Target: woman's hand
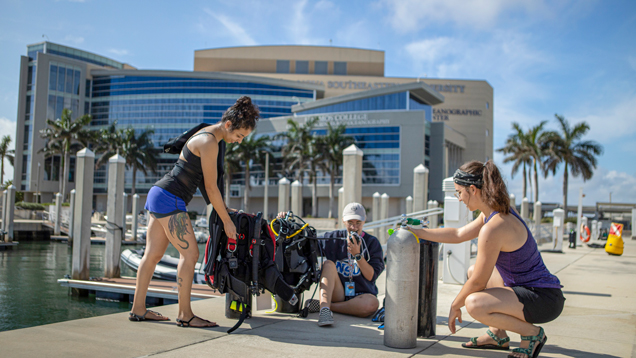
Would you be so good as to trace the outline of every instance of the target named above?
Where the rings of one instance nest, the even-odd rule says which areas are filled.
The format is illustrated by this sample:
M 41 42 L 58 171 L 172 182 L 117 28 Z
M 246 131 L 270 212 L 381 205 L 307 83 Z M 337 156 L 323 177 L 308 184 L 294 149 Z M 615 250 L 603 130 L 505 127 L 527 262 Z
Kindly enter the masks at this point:
M 461 308 L 456 308 L 454 302 L 450 310 L 448 320 L 448 326 L 452 334 L 456 333 L 456 326 L 455 322 L 456 318 L 460 323 L 462 323 L 461 312 Z
M 236 228 L 234 224 L 230 219 L 228 222 L 224 222 L 224 230 L 228 238 L 237 238 L 237 232 Z

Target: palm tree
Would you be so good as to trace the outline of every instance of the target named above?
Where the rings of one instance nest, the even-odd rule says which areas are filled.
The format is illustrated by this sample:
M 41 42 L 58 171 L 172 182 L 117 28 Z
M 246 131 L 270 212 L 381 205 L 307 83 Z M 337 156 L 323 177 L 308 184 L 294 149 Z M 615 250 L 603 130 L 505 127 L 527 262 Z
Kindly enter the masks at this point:
M 127 168 L 132 169 L 132 182 L 131 195 L 135 195 L 136 183 L 136 174 L 139 169 L 144 175 L 148 175 L 148 168 L 153 173 L 157 173 L 156 169 L 159 156 L 157 151 L 154 146 L 151 137 L 154 133 L 154 129 L 149 128 L 145 130 L 140 134 L 137 134 L 134 128 L 129 128 L 123 131 L 122 142 L 122 157 L 125 159 Z
M 547 139 L 547 132 L 543 132 L 543 128 L 548 121 L 542 121 L 537 125 L 529 129 L 526 136 L 526 146 L 529 154 L 533 161 L 534 177 L 534 202 L 536 203 L 539 199 L 538 174 L 540 168 L 545 177 L 546 171 L 544 165 L 543 167 L 542 159 L 544 155 L 543 151 L 544 145 Z M 540 166 L 536 166 L 538 162 Z
M 564 167 L 563 192 L 563 208 L 567 211 L 567 196 L 569 171 L 571 170 L 573 176 L 582 175 L 584 181 L 591 179 L 597 164 L 596 156 L 601 155 L 603 151 L 603 146 L 594 141 L 583 141 L 582 138 L 588 131 L 590 127 L 586 122 L 579 123 L 571 127 L 568 121 L 562 115 L 554 114 L 559 123 L 561 132 L 551 131 L 546 134 L 546 140 L 544 144 L 544 150 L 548 157 L 544 162 L 546 170 L 545 176 L 549 171 L 554 175 L 560 164 L 563 163 Z
M 296 171 L 296 180 L 302 181 L 305 166 L 310 155 L 310 148 L 313 138 L 312 131 L 318 120 L 317 116 L 305 121 L 304 125 L 300 125 L 292 119 L 290 117 L 287 122 L 289 129 L 286 133 L 280 135 L 287 140 L 287 144 L 283 148 L 281 153 L 283 158 L 283 166 Z
M 69 178 L 70 164 L 71 146 L 75 143 L 80 143 L 87 147 L 94 137 L 91 132 L 83 128 L 91 122 L 91 115 L 84 115 L 73 120 L 71 116 L 73 112 L 65 107 L 62 112 L 61 118 L 56 120 L 46 119 L 48 127 L 40 131 L 40 136 L 48 141 L 45 147 L 52 148 L 60 144 L 60 148 L 63 159 L 63 176 L 61 182 L 61 192 L 63 200 L 66 196 L 66 191 Z
M 498 149 L 496 150 L 508 156 L 504 158 L 504 163 L 508 163 L 512 162 L 513 164 L 511 171 L 511 177 L 514 178 L 514 176 L 518 171 L 519 167 L 522 167 L 523 181 L 523 196 L 525 199 L 527 192 L 527 175 L 526 166 L 529 166 L 532 162 L 532 157 L 529 149 L 528 151 L 526 134 L 518 123 L 512 122 L 513 132 L 508 138 L 504 147 Z
M 114 155 L 120 152 L 123 145 L 123 131 L 117 128 L 117 121 L 113 121 L 107 128 L 103 128 L 99 131 L 93 132 L 96 138 L 96 142 L 95 153 L 102 154 L 95 164 L 95 168 L 98 169 L 108 162 L 109 159 Z
M 6 134 L 2 139 L 0 143 L 0 184 L 4 183 L 4 159 L 7 158 L 12 166 L 14 165 L 14 156 L 15 150 L 8 148 L 12 140 L 10 136 Z
M 329 210 L 328 217 L 332 219 L 335 201 L 334 198 L 334 191 L 335 179 L 340 173 L 343 160 L 343 150 L 355 142 L 353 137 L 343 135 L 347 127 L 343 124 L 335 127 L 328 123 L 327 131 L 324 137 L 321 138 L 321 142 L 325 159 L 325 172 L 330 175 L 329 194 Z
M 245 167 L 243 209 L 245 212 L 249 212 L 248 207 L 249 202 L 250 180 L 250 165 L 253 163 L 261 164 L 264 169 L 265 153 L 269 151 L 269 136 L 261 136 L 257 138 L 253 135 L 246 137 L 236 149 L 236 153 L 239 160 L 243 163 Z
M 238 153 L 238 143 L 227 143 L 224 159 L 225 183 L 225 202 L 226 206 L 229 206 L 230 196 L 230 187 L 233 173 L 238 172 L 241 170 L 239 154 Z

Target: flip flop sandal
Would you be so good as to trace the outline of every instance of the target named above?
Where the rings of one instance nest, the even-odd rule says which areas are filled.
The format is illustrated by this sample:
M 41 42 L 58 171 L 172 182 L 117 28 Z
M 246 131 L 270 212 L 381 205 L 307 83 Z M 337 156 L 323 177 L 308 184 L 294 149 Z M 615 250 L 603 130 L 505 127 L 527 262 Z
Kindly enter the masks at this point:
M 196 328 L 207 328 L 218 327 L 218 323 L 211 326 L 191 326 L 191 321 L 195 318 L 197 318 L 203 321 L 208 323 L 212 323 L 211 321 L 201 318 L 195 315 L 187 321 L 179 319 L 176 319 L 177 325 L 177 326 L 187 328 L 187 327 Z
M 470 346 L 465 343 L 462 344 L 462 347 L 470 349 L 496 350 L 509 350 L 509 346 L 503 347 L 504 344 L 510 341 L 510 337 L 501 338 L 497 337 L 489 328 L 486 332 L 497 344 L 496 345 L 492 344 L 477 345 L 477 341 L 478 337 L 474 337 L 470 338 L 471 345 Z
M 135 314 L 132 312 L 129 313 L 129 320 L 132 321 L 136 322 L 149 320 L 152 321 L 163 321 L 165 320 L 155 319 L 150 319 L 146 318 L 146 316 L 149 312 L 154 314 L 157 316 L 162 317 L 166 317 L 161 314 L 155 311 L 150 310 L 146 310 L 146 311 L 142 316 Z
M 518 353 L 525 354 L 527 357 L 536 358 L 538 357 L 541 350 L 547 341 L 547 337 L 542 327 L 540 327 L 540 332 L 535 336 L 521 336 L 521 340 L 530 341 L 528 348 L 517 348 L 513 349 L 513 353 Z M 508 358 L 512 358 L 515 356 L 509 355 Z M 534 347 L 536 343 L 536 348 Z

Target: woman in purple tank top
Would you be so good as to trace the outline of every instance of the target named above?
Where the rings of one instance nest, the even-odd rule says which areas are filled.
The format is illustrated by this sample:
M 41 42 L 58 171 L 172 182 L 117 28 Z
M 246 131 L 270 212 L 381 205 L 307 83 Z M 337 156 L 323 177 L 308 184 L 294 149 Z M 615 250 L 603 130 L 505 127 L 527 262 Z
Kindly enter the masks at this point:
M 524 222 L 510 206 L 508 192 L 498 169 L 491 160 L 484 163 L 473 161 L 463 165 L 454 175 L 456 197 L 472 211 L 480 209 L 481 213 L 477 219 L 461 228 L 421 229 L 410 229 L 419 237 L 433 242 L 450 243 L 460 243 L 478 237 L 478 252 L 475 264 L 469 269 L 468 279 L 451 305 L 448 322 L 451 332 L 456 333 L 455 320 L 461 321 L 461 308 L 465 306 L 468 313 L 474 318 L 490 327 L 483 336 L 470 338 L 470 342 L 461 345 L 466 348 L 508 350 L 510 339 L 505 331 L 513 331 L 521 336 L 520 348 L 515 349 L 508 357 L 537 358 L 547 339 L 544 329 L 534 324 L 552 321 L 560 315 L 565 301 L 558 278 L 550 273 L 544 264 L 534 239 Z

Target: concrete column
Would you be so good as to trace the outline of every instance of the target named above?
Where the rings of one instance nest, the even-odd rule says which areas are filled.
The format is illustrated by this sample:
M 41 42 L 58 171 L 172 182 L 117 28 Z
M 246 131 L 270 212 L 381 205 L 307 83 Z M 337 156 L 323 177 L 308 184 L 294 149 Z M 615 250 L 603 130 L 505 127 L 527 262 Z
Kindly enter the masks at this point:
M 534 229 L 533 235 L 536 241 L 540 239 L 540 230 L 542 215 L 542 202 L 538 201 L 534 203 L 533 213 Z
M 127 200 L 128 196 L 129 195 L 124 192 L 122 194 L 122 200 L 121 204 L 122 208 L 122 240 L 125 240 L 125 234 L 127 230 L 126 220 L 127 208 Z
M 278 181 L 279 190 L 278 201 L 278 212 L 286 212 L 290 210 L 289 200 L 290 198 L 290 182 L 287 178 L 283 178 Z
M 375 192 L 372 196 L 373 199 L 372 204 L 372 221 L 376 221 L 380 220 L 381 215 L 380 210 L 380 196 L 381 196 L 379 192 Z M 380 232 L 379 228 L 375 228 L 374 230 L 373 228 L 373 234 L 377 239 L 379 236 L 379 232 Z
M 632 235 L 632 240 L 636 240 L 636 208 L 633 208 L 631 212 L 632 216 L 632 221 L 631 219 L 632 227 L 632 231 L 631 229 Z
M 4 229 L 7 233 L 5 237 L 5 242 L 12 242 L 14 239 L 14 221 L 15 199 L 16 188 L 14 185 L 10 185 L 6 191 L 5 217 L 2 222 L 5 222 Z
M 61 210 L 62 198 L 62 194 L 58 192 L 58 193 L 55 194 L 55 206 L 56 210 L 55 214 L 54 233 L 54 235 L 59 236 L 61 232 Z
M 124 223 L 122 223 L 122 216 L 123 206 L 121 201 L 123 197 L 121 193 L 124 193 L 124 182 L 125 160 L 120 155 L 116 154 L 109 159 L 108 176 L 107 223 L 105 259 L 105 265 L 104 276 L 107 278 L 115 278 L 120 277 L 120 250 L 123 237 L 123 231 Z
M 344 205 L 354 202 L 361 203 L 362 195 L 362 167 L 363 151 L 353 144 L 343 151 L 343 173 Z
M 134 194 L 132 200 L 133 198 L 132 207 L 132 219 L 131 234 L 131 238 L 132 242 L 137 240 L 138 218 L 139 194 Z M 207 221 L 209 218 L 205 220 Z
M 380 211 L 381 215 L 380 220 L 388 219 L 389 215 L 389 195 L 385 193 L 381 195 L 380 202 Z M 388 235 L 387 231 L 389 227 L 387 226 L 382 226 L 380 229 L 380 235 L 378 238 L 381 244 L 387 244 Z
M 73 236 L 74 215 L 75 205 L 76 193 L 76 189 L 74 189 L 70 191 L 70 210 L 69 215 L 68 236 L 68 240 L 70 246 L 72 244 Z
M 344 224 L 342 220 L 344 208 L 345 207 L 344 198 L 344 188 L 342 187 L 338 189 L 338 225 L 342 228 L 344 228 Z
M 264 199 L 263 217 L 264 219 L 269 220 L 268 206 L 269 198 L 268 194 L 269 184 L 269 153 L 266 153 L 265 162 L 264 175 L 265 173 L 264 193 L 264 196 L 263 201 Z
M 93 196 L 94 162 L 95 155 L 90 149 L 86 148 L 79 151 L 76 156 L 76 198 L 78 199 L 75 204 L 73 227 L 74 238 L 72 246 L 72 266 L 71 277 L 75 280 L 89 280 L 90 256 L 90 248 L 91 220 Z M 74 293 L 82 293 L 87 294 L 88 291 L 74 291 Z
M 443 246 L 443 282 L 453 284 L 464 284 L 467 278 L 466 273 L 470 265 L 470 241 L 457 244 L 449 244 L 445 243 Z M 443 189 L 445 194 L 444 203 L 444 226 L 452 228 L 460 228 L 472 221 L 472 212 L 467 209 L 466 205 L 462 204 L 454 195 L 455 191 L 454 183 L 452 177 L 443 180 Z
M 294 214 L 302 217 L 302 190 L 303 188 L 301 182 L 297 180 L 291 184 L 291 210 Z
M 552 251 L 562 251 L 563 235 L 563 231 L 565 215 L 565 211 L 562 209 L 554 209 L 553 212 L 553 240 Z
M 511 208 L 515 208 L 516 211 L 516 201 L 515 203 L 516 198 L 514 194 L 511 193 L 509 197 L 510 197 L 510 206 Z
M 433 214 L 435 215 L 430 215 L 429 220 L 429 227 L 432 228 L 437 228 L 438 226 L 438 214 Z M 438 202 L 435 200 L 430 200 L 428 203 L 428 209 L 437 209 L 438 207 Z
M 528 198 L 523 198 L 522 201 L 520 211 L 520 215 L 523 220 L 527 222 L 528 222 L 529 218 L 529 202 Z
M 414 212 L 413 206 L 414 207 L 413 197 L 409 196 L 406 199 L 406 214 L 409 214 Z
M 416 212 L 426 210 L 427 206 L 428 196 L 428 181 L 429 171 L 422 163 L 413 169 L 414 174 L 413 187 L 413 207 L 411 212 Z

